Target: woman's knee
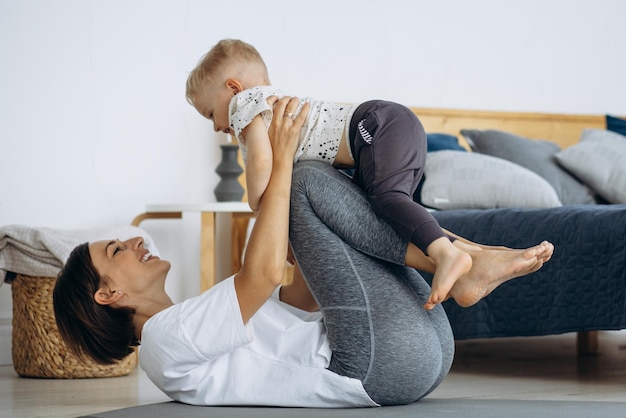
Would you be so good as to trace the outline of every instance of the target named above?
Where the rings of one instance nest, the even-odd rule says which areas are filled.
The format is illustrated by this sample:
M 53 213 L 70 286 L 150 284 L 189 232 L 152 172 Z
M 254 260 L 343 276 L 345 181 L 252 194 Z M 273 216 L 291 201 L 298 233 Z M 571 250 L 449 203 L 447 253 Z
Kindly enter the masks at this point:
M 376 373 L 372 373 L 364 384 L 365 389 L 373 400 L 382 405 L 405 404 L 415 402 L 428 394 L 440 383 L 447 372 L 443 353 L 438 344 L 434 343 L 426 352 L 422 352 L 399 359 Z M 417 346 L 414 350 L 418 350 Z
M 332 170 L 337 170 L 325 163 L 317 161 L 300 161 L 294 166 L 293 175 L 293 180 L 303 180 L 317 177 L 318 176 L 323 173 L 328 173 Z
M 317 161 L 302 161 L 295 165 L 292 178 L 292 194 L 299 195 L 304 195 L 306 199 L 317 205 L 330 199 L 336 201 L 347 193 L 351 194 L 349 189 L 355 187 L 351 183 L 347 175 L 341 172 L 337 169 L 325 163 Z M 362 193 L 359 191 L 355 188 L 355 193 Z

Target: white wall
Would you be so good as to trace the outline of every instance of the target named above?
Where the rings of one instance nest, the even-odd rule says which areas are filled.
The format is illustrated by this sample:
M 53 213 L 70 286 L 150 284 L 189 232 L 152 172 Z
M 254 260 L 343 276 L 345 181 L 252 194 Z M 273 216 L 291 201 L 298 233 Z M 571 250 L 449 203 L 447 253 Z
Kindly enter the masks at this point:
M 615 0 L 517 0 L 505 2 L 494 0 L 416 0 L 356 1 L 319 0 L 309 3 L 289 1 L 123 0 L 0 0 L 0 225 L 17 224 L 63 228 L 82 228 L 127 224 L 149 204 L 211 201 L 218 179 L 213 170 L 219 158 L 219 142 L 224 140 L 184 100 L 184 84 L 188 72 L 216 40 L 226 37 L 241 38 L 255 45 L 265 57 L 274 84 L 282 86 L 287 93 L 351 102 L 380 97 L 415 106 L 499 110 L 626 114 L 626 57 L 624 53 L 626 2 Z M 198 290 L 199 219 L 191 214 L 182 221 L 150 221 L 141 225 L 157 240 L 161 253 L 175 264 L 167 287 L 176 301 L 192 295 Z M 7 341 L 11 312 L 10 286 L 0 287 L 0 363 L 11 359 Z

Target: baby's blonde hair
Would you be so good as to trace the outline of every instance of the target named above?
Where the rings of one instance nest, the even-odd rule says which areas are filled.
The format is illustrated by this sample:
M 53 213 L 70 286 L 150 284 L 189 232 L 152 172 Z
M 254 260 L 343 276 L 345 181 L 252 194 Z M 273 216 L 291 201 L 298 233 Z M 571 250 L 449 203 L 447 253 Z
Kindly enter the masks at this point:
M 269 84 L 269 77 L 266 65 L 258 51 L 251 45 L 240 40 L 232 39 L 223 39 L 211 48 L 200 60 L 197 65 L 191 72 L 188 77 L 186 85 L 186 95 L 187 101 L 194 106 L 194 99 L 209 82 L 213 82 L 219 76 L 221 71 L 231 66 L 236 66 L 240 70 L 246 69 L 246 67 L 251 67 L 256 74 L 252 76 L 257 80 L 252 81 L 253 83 L 264 84 Z

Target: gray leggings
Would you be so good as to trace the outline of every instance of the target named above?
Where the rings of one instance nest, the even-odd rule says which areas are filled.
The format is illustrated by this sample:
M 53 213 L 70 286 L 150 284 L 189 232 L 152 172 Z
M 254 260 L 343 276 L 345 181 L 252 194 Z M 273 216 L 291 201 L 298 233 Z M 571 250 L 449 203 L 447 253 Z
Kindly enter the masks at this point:
M 376 216 L 363 192 L 340 172 L 324 163 L 309 161 L 299 163 L 294 168 L 291 203 L 290 242 L 305 279 L 322 311 L 333 355 L 328 370 L 361 380 L 370 398 L 382 405 L 404 404 L 413 402 L 427 395 L 439 385 L 451 367 L 454 354 L 453 335 L 446 315 L 441 305 L 428 312 L 423 307 L 431 289 L 416 270 L 403 266 L 407 243 L 391 227 Z

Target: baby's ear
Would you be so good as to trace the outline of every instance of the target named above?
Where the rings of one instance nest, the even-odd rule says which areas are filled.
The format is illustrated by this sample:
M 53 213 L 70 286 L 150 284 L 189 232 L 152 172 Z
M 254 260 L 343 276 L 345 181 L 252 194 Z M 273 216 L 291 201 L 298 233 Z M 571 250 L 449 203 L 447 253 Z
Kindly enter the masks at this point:
M 241 84 L 238 80 L 234 79 L 228 79 L 227 78 L 226 83 L 227 88 L 231 90 L 235 95 L 239 93 L 244 90 Z

